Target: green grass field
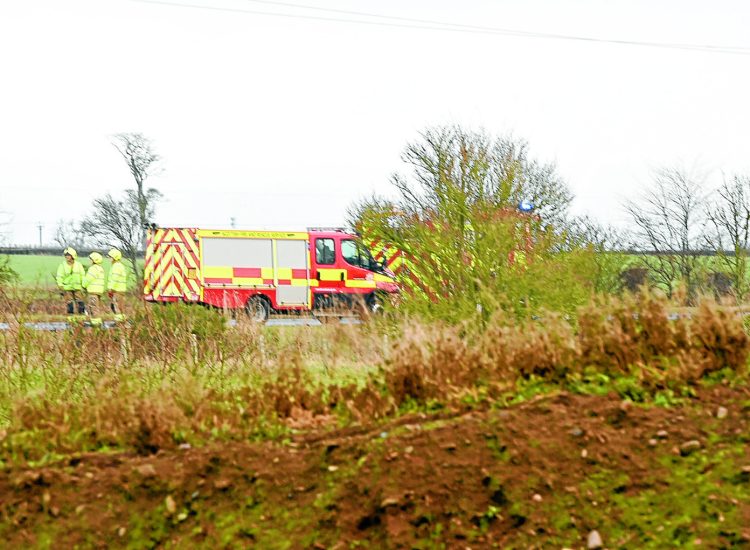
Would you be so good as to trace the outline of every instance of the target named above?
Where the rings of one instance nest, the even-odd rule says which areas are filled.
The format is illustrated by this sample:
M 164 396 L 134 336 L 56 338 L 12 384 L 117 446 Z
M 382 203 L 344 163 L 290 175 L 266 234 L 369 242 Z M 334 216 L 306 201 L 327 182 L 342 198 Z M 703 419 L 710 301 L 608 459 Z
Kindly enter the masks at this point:
M 40 255 L 9 255 L 10 266 L 19 276 L 18 282 L 21 287 L 37 287 L 46 288 L 55 286 L 55 276 L 58 266 L 63 260 L 62 256 Z M 86 258 L 82 258 L 81 262 L 84 266 L 87 269 L 91 262 Z M 109 262 L 105 260 L 105 271 L 109 273 Z M 131 264 L 125 260 L 126 266 Z M 130 283 L 131 287 L 135 281 L 131 281 Z
M 19 283 L 21 286 L 28 287 L 38 286 L 43 287 L 50 287 L 55 286 L 55 274 L 58 266 L 62 260 L 62 256 L 54 256 L 46 255 L 42 256 L 32 255 L 9 255 L 10 266 L 19 276 Z

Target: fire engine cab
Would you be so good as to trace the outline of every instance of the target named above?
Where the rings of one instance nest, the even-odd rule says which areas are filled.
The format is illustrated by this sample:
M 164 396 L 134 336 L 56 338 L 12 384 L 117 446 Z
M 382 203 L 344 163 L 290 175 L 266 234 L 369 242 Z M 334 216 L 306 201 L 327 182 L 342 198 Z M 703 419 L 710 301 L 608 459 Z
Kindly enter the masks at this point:
M 151 227 L 148 232 L 144 274 L 144 298 L 152 302 L 194 302 L 227 309 L 245 309 L 252 320 L 261 321 L 267 319 L 271 311 L 337 311 L 361 304 L 373 311 L 377 309 L 385 296 L 400 291 L 394 275 L 383 263 L 375 260 L 368 249 L 353 235 L 341 229 L 329 228 L 311 228 L 304 232 L 257 231 Z

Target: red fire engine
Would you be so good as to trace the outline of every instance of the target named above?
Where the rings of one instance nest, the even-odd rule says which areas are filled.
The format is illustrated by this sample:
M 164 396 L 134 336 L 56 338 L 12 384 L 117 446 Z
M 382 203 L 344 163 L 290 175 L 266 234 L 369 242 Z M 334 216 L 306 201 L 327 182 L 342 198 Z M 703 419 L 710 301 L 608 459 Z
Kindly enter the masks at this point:
M 148 232 L 144 274 L 144 297 L 149 302 L 195 302 L 228 309 L 245 309 L 253 320 L 264 321 L 272 311 L 294 311 L 327 310 L 364 304 L 372 311 L 378 308 L 383 296 L 399 291 L 394 274 L 380 262 L 375 260 L 368 249 L 354 236 L 340 229 L 312 228 L 305 232 L 214 230 L 191 228 L 152 228 Z

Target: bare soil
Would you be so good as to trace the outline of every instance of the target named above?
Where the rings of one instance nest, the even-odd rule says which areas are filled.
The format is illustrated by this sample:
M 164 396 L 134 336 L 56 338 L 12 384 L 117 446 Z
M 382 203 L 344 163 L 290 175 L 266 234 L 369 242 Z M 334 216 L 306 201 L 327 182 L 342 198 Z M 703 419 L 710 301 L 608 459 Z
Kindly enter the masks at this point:
M 699 390 L 697 397 L 684 405 L 667 408 L 638 406 L 610 395 L 601 397 L 556 393 L 508 409 L 415 414 L 382 424 L 333 429 L 327 418 L 299 418 L 296 435 L 282 443 L 225 442 L 202 447 L 165 450 L 146 456 L 124 453 L 75 455 L 45 468 L 4 470 L 0 474 L 0 536 L 7 547 L 70 547 L 351 548 L 506 548 L 585 547 L 590 531 L 597 530 L 607 547 L 661 547 L 669 540 L 705 548 L 750 547 L 750 436 L 750 390 L 719 385 Z M 695 498 L 707 502 L 680 503 L 681 478 L 674 472 L 685 472 L 688 484 L 695 480 Z M 631 501 L 634 510 L 643 505 L 642 518 L 619 505 Z M 677 502 L 666 504 L 660 498 L 672 492 Z M 727 409 L 726 418 L 716 418 L 719 406 Z

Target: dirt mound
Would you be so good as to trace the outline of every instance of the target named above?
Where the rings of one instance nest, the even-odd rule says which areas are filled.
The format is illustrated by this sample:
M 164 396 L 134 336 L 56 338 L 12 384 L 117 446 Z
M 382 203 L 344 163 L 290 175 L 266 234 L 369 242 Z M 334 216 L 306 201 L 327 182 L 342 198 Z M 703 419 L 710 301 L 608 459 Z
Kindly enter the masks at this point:
M 0 535 L 10 547 L 46 546 L 71 547 L 178 547 L 347 548 L 357 545 L 376 548 L 585 547 L 589 533 L 596 529 L 607 547 L 664 547 L 697 543 L 712 548 L 750 543 L 750 450 L 749 445 L 750 391 L 719 386 L 702 390 L 692 402 L 676 408 L 640 407 L 609 396 L 594 397 L 560 393 L 507 409 L 408 416 L 386 424 L 338 431 L 308 430 L 281 444 L 238 442 L 160 452 L 148 457 L 125 454 L 83 454 L 40 469 L 3 471 L 0 475 Z

